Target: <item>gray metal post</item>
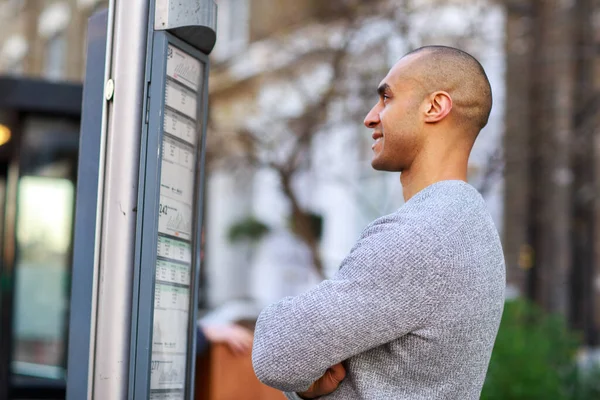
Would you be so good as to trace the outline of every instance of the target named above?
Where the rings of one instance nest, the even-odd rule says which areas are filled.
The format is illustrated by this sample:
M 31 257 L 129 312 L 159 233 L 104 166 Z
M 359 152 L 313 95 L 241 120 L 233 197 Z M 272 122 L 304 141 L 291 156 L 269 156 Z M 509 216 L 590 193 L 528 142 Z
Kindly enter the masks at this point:
M 68 374 L 68 400 L 99 399 L 192 398 L 194 363 L 195 320 L 197 297 L 202 192 L 207 98 L 208 56 L 216 40 L 216 6 L 213 0 L 155 0 L 111 0 L 108 12 L 101 21 L 92 20 L 90 27 L 106 25 L 105 52 L 99 49 L 100 40 L 91 40 L 86 81 L 77 207 L 73 289 Z M 159 218 L 159 203 L 165 194 L 160 187 L 169 184 L 182 190 L 171 193 L 182 198 L 173 200 L 186 209 L 171 205 L 160 214 L 181 210 L 181 237 L 169 214 L 167 223 Z M 155 292 L 181 296 L 175 308 L 161 302 L 155 309 Z M 179 272 L 174 282 L 155 277 L 158 264 Z M 163 149 L 169 142 L 182 158 L 169 153 L 166 168 L 168 179 L 162 181 Z M 159 315 L 163 330 L 153 339 L 157 324 L 153 326 L 155 311 Z M 166 382 L 164 376 L 175 377 L 172 367 L 176 362 L 179 380 Z M 151 364 L 172 368 L 164 374 L 151 369 Z M 181 261 L 173 251 L 179 245 L 186 256 Z M 175 328 L 170 322 L 174 317 L 180 322 Z M 105 57 L 104 70 L 100 66 L 100 57 Z M 167 113 L 170 123 L 164 124 Z
M 100 180 L 103 161 L 103 143 L 105 128 L 104 117 L 105 111 L 104 88 L 106 64 L 108 13 L 104 11 L 93 15 L 88 22 L 86 75 L 83 97 L 78 166 L 78 175 L 76 205 L 72 277 L 67 374 L 67 399 L 85 399 L 91 397 L 95 328 L 95 314 L 97 259 L 97 224 L 101 217 L 98 213 L 98 205 L 101 201 L 100 188 L 104 184 Z
M 142 131 L 147 34 L 149 11 L 149 1 L 133 1 L 125 0 L 114 3 L 114 26 L 112 60 L 110 72 L 110 78 L 114 84 L 114 93 L 109 104 L 101 230 L 100 238 L 99 265 L 97 287 L 97 308 L 95 350 L 93 369 L 93 399 L 126 399 L 128 390 L 132 291 L 132 276 L 134 259 L 137 195 L 140 137 Z

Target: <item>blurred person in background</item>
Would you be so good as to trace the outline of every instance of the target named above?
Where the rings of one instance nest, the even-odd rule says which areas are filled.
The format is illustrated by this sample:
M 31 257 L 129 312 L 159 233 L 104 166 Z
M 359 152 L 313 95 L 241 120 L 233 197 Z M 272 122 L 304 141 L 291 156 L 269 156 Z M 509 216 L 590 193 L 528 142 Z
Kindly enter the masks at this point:
M 217 344 L 221 343 L 226 344 L 231 351 L 236 355 L 242 355 L 249 354 L 252 348 L 253 338 L 253 333 L 248 329 L 240 325 L 233 323 L 217 323 L 213 322 L 199 321 L 196 328 L 196 354 L 201 355 L 208 350 L 210 344 Z M 200 257 L 201 263 L 204 259 L 204 251 L 205 239 L 204 228 L 201 231 L 201 242 Z
M 474 400 L 479 399 L 504 307 L 505 263 L 498 233 L 481 195 L 467 181 L 468 160 L 477 135 L 487 123 L 492 105 L 491 87 L 483 67 L 470 55 L 458 49 L 442 46 L 427 46 L 408 53 L 393 66 L 378 88 L 379 99 L 364 121 L 374 138 L 372 166 L 375 170 L 399 172 L 405 204 L 394 213 L 378 219 L 368 225 L 336 274 L 312 289 L 296 297 L 288 297 L 264 309 L 257 321 L 253 350 L 253 365 L 257 376 L 264 383 L 283 391 L 289 399 L 308 398 L 339 399 Z
M 252 348 L 253 336 L 251 331 L 239 325 L 231 323 L 223 324 L 212 324 L 200 322 L 197 327 L 196 336 L 196 353 L 200 355 L 207 351 L 210 344 L 217 344 L 221 343 L 226 344 L 233 354 L 241 356 L 242 355 L 249 354 Z

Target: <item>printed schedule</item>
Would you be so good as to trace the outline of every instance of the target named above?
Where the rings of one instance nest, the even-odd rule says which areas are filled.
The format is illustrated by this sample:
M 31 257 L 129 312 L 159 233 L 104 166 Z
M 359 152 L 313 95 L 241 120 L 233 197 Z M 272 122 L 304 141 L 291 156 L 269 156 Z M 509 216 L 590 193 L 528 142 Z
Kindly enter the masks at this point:
M 157 257 L 155 268 L 154 307 L 154 318 L 152 344 L 150 400 L 177 400 L 185 398 L 188 354 L 188 337 L 189 333 L 193 252 L 197 160 L 200 119 L 198 106 L 201 102 L 203 66 L 200 62 L 175 46 L 169 45 L 167 56 L 167 75 L 165 91 L 164 114 L 159 205 Z

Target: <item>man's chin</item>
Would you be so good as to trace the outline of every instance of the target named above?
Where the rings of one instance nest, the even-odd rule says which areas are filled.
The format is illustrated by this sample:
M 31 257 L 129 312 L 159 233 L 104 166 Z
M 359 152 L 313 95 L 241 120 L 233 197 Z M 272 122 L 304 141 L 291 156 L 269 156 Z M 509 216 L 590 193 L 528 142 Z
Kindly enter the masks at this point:
M 392 165 L 389 163 L 384 161 L 377 157 L 374 157 L 371 162 L 371 164 L 372 168 L 378 171 L 393 172 L 400 172 L 400 169 L 396 166 Z
M 389 171 L 389 170 L 386 166 L 385 162 L 383 162 L 377 158 L 373 158 L 372 163 L 371 161 L 372 168 L 378 171 Z

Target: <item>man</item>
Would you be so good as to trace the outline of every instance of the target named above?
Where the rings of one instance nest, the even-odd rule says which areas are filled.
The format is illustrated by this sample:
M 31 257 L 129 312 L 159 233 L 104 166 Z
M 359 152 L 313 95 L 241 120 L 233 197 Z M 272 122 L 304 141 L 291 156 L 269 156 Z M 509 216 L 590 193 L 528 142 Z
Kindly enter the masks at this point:
M 266 384 L 286 392 L 287 398 L 432 400 L 436 399 L 473 400 L 479 398 L 503 310 L 505 282 L 505 265 L 499 237 L 482 197 L 466 180 L 468 159 L 476 137 L 487 123 L 492 103 L 490 84 L 482 67 L 472 56 L 460 50 L 441 46 L 427 46 L 407 54 L 393 67 L 378 88 L 379 100 L 365 119 L 365 125 L 373 130 L 373 169 L 400 172 L 405 203 L 397 212 L 374 221 L 366 228 L 335 276 L 298 297 L 285 299 L 266 308 L 258 318 L 253 350 L 253 365 L 258 378 Z

